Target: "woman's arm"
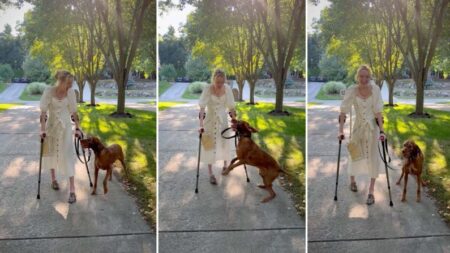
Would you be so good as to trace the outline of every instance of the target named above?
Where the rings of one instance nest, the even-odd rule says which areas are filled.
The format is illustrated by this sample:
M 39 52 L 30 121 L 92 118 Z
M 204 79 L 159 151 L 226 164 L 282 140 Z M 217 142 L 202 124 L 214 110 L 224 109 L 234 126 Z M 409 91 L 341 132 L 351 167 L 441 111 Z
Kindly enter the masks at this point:
M 340 139 L 344 139 L 344 126 L 346 119 L 346 113 L 341 112 L 339 115 L 339 129 L 338 138 Z

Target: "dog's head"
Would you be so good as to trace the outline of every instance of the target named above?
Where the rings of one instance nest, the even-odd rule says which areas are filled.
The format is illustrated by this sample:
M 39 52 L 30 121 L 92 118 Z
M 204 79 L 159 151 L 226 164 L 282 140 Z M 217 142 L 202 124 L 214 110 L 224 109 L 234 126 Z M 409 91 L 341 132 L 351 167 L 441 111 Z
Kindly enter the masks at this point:
M 244 136 L 251 136 L 252 133 L 254 133 L 258 132 L 258 130 L 249 125 L 249 123 L 245 121 L 239 120 L 235 122 L 235 128 L 239 135 Z
M 82 147 L 86 149 L 89 148 L 93 149 L 94 150 L 98 150 L 101 145 L 101 142 L 99 138 L 97 137 L 88 137 L 79 141 Z
M 421 152 L 421 151 L 419 147 L 415 142 L 411 140 L 408 140 L 404 142 L 402 152 L 403 157 L 408 159 L 410 160 L 414 160 Z

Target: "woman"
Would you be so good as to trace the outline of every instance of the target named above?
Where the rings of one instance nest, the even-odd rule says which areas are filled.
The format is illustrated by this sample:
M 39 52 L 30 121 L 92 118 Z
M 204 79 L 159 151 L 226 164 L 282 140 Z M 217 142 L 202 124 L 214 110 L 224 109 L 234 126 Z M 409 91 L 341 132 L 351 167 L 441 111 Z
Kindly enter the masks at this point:
M 216 185 L 217 181 L 212 170 L 212 165 L 218 160 L 223 160 L 223 170 L 227 169 L 227 161 L 230 160 L 230 141 L 221 137 L 221 132 L 228 127 L 228 121 L 227 116 L 230 115 L 233 121 L 235 118 L 235 110 L 234 97 L 231 88 L 225 84 L 227 82 L 225 72 L 219 69 L 214 71 L 212 78 L 212 83 L 204 88 L 199 101 L 200 111 L 199 115 L 200 127 L 199 132 L 202 133 L 202 162 L 207 163 L 209 174 L 211 184 Z
M 58 171 L 58 179 L 69 178 L 69 190 L 70 192 L 68 202 L 72 204 L 76 202 L 76 198 L 74 182 L 75 150 L 72 140 L 72 125 L 71 118 L 75 123 L 75 134 L 79 136 L 81 134 L 77 112 L 77 105 L 75 91 L 71 89 L 73 81 L 73 75 L 67 71 L 61 70 L 56 73 L 55 78 L 57 82 L 55 86 L 46 88 L 41 98 L 40 105 L 41 113 L 40 117 L 41 131 L 41 138 L 44 138 L 44 151 L 42 163 L 44 167 L 50 168 L 52 182 L 51 187 L 55 190 L 59 190 L 59 186 L 56 177 L 55 169 Z
M 378 151 L 378 140 L 384 141 L 385 137 L 382 117 L 383 103 L 380 88 L 371 81 L 372 71 L 368 65 L 363 65 L 358 68 L 355 78 L 357 84 L 350 87 L 346 90 L 344 98 L 340 107 L 339 124 L 339 138 L 344 139 L 343 127 L 347 112 L 348 113 L 352 111 L 352 105 L 355 109 L 355 120 L 353 126 L 353 131 L 351 132 L 350 141 L 360 155 L 357 160 L 353 155 L 349 157 L 349 171 L 351 181 L 350 190 L 357 193 L 357 185 L 355 179 L 355 175 L 360 174 L 367 174 L 371 177 L 367 201 L 367 205 L 371 205 L 375 203 L 374 192 L 375 181 L 383 164 Z M 379 121 L 379 126 L 376 125 Z

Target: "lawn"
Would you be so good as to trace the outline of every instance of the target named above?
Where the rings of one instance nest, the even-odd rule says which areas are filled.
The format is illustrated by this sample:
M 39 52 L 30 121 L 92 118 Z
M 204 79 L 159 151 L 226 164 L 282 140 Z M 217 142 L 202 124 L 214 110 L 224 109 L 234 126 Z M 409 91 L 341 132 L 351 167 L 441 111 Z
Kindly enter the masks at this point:
M 172 84 L 170 82 L 166 81 L 159 81 L 158 90 L 159 88 L 158 92 L 160 97 Z
M 21 105 L 19 104 L 0 104 L 0 112 L 2 112 L 6 110 L 10 109 L 16 106 Z
M 99 136 L 103 142 L 107 145 L 115 143 L 120 144 L 124 150 L 126 162 L 128 168 L 130 172 L 130 180 L 131 186 L 127 190 L 136 197 L 138 205 L 145 219 L 156 229 L 156 129 L 156 113 L 141 110 L 129 109 L 125 110 L 135 116 L 132 118 L 112 118 L 107 116 L 116 110 L 114 105 L 102 105 L 97 107 L 79 106 L 82 130 L 88 135 L 92 135 Z
M 24 89 L 22 93 L 19 98 L 21 99 L 19 100 L 28 101 L 39 101 L 42 95 L 32 95 L 27 92 L 27 89 Z
M 0 82 L 0 93 L 2 93 L 6 88 L 7 86 L 8 85 L 2 82 Z
M 284 187 L 292 193 L 296 208 L 300 215 L 304 216 L 305 212 L 305 114 L 304 108 L 283 107 L 293 115 L 289 116 L 274 116 L 268 115 L 268 112 L 274 109 L 274 104 L 270 103 L 260 103 L 254 106 L 250 106 L 243 103 L 237 103 L 237 114 L 238 118 L 246 121 L 260 131 L 252 136 L 255 142 L 262 148 L 270 153 L 280 164 L 288 174 L 285 180 L 281 180 Z
M 335 95 L 325 94 L 327 93 L 323 90 L 323 86 L 322 86 L 316 96 L 315 99 L 320 100 L 341 100 L 344 98 L 339 94 L 333 94 Z M 311 98 L 309 99 L 313 99 L 315 98 Z
M 415 110 L 413 105 L 400 105 L 395 107 L 388 107 L 384 109 L 386 116 L 386 133 L 391 143 L 395 148 L 395 152 L 400 156 L 400 150 L 404 141 L 408 139 L 413 139 L 420 147 L 425 156 L 425 167 L 424 178 L 428 184 L 427 190 L 437 201 L 439 212 L 446 221 L 450 223 L 450 144 L 450 112 L 428 109 L 425 110 L 433 116 L 431 119 L 416 119 L 406 116 Z
M 174 102 L 166 101 L 161 101 L 159 102 L 158 103 L 158 109 L 159 111 L 163 111 L 169 108 L 173 107 L 177 105 L 187 103 L 182 101 L 181 102 L 179 101 Z

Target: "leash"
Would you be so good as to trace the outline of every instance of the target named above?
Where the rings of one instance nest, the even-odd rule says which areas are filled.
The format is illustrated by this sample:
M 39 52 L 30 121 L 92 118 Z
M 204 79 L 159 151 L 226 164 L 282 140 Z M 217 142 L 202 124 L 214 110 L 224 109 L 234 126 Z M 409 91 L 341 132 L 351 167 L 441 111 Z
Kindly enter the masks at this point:
M 221 137 L 225 139 L 230 139 L 234 138 L 235 148 L 237 148 L 237 139 L 240 138 L 239 134 L 236 130 L 235 133 L 233 136 L 224 136 L 224 134 L 229 130 L 233 128 L 229 127 L 225 129 L 221 132 Z M 246 164 L 244 164 L 243 163 L 246 176 L 247 182 L 250 182 L 248 175 Z
M 82 129 L 78 129 L 81 134 L 81 136 L 79 136 L 75 135 L 74 140 L 74 144 L 77 157 L 79 161 L 85 165 L 89 180 L 90 186 L 91 187 L 93 187 L 88 166 L 88 162 L 90 161 L 91 157 L 91 149 L 88 149 L 88 158 L 86 158 L 86 153 L 84 148 L 82 148 L 83 161 L 80 156 L 81 156 L 79 151 L 80 143 L 81 140 L 84 139 L 84 133 L 80 130 Z

